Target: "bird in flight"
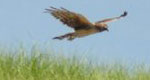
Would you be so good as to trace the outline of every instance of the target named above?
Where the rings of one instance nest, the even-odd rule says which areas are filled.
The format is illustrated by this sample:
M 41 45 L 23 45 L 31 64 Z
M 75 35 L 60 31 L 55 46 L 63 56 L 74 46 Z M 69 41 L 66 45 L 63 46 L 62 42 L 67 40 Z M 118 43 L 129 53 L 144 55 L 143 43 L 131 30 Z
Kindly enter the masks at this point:
M 55 37 L 52 39 L 57 39 L 61 40 L 65 38 L 67 38 L 67 40 L 71 40 L 70 41 L 76 38 L 79 38 L 93 34 L 105 31 L 108 31 L 108 28 L 107 23 L 118 20 L 121 18 L 126 16 L 127 14 L 126 10 L 122 15 L 121 15 L 117 17 L 111 18 L 106 19 L 92 23 L 85 17 L 82 15 L 78 13 L 73 12 L 61 7 L 60 9 L 52 7 L 48 8 L 50 9 L 45 9 L 47 13 L 49 13 L 57 19 L 59 19 L 61 22 L 69 27 L 74 29 L 74 32 L 65 34 L 66 35 L 57 36 L 59 37 Z

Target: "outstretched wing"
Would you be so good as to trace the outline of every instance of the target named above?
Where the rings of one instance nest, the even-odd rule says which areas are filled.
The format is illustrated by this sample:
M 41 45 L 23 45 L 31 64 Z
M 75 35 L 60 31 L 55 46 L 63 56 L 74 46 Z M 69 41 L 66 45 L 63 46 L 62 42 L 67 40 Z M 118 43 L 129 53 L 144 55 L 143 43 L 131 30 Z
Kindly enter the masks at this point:
M 64 8 L 59 9 L 52 7 L 49 8 L 51 9 L 46 9 L 46 12 L 50 13 L 57 19 L 58 19 L 63 23 L 69 26 L 70 27 L 75 29 L 76 30 L 90 28 L 90 24 L 91 25 L 93 24 L 89 22 L 85 17 L 80 14 L 78 14 L 74 12 L 72 12 Z
M 106 23 L 110 22 L 115 21 L 123 17 L 127 16 L 127 12 L 125 11 L 123 14 L 118 17 L 117 17 L 106 19 L 96 22 L 96 24 L 102 23 Z

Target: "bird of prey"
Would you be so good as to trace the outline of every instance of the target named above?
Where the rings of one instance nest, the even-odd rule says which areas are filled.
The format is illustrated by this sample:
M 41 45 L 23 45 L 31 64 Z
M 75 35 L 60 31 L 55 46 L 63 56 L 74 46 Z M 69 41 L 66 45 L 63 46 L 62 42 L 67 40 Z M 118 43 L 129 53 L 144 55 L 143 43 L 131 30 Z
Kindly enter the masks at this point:
M 126 16 L 127 14 L 126 10 L 122 15 L 121 15 L 117 17 L 106 19 L 92 23 L 85 17 L 83 15 L 73 12 L 61 7 L 60 9 L 52 7 L 48 8 L 50 9 L 45 9 L 47 13 L 48 12 L 49 13 L 57 19 L 59 19 L 61 22 L 69 27 L 74 29 L 74 32 L 65 34 L 66 35 L 57 36 L 59 37 L 55 37 L 52 39 L 57 39 L 61 40 L 65 38 L 67 38 L 67 40 L 71 40 L 70 41 L 76 38 L 79 38 L 93 34 L 105 31 L 108 31 L 108 28 L 107 23 L 110 22 L 114 21 Z

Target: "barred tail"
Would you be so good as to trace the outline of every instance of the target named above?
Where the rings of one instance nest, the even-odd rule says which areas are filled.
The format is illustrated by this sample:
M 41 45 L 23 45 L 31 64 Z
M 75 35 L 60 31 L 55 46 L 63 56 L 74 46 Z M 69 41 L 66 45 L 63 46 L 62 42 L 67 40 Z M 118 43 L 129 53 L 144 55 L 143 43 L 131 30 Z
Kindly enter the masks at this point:
M 70 41 L 74 39 L 75 39 L 75 33 L 69 33 L 61 36 L 55 37 L 52 39 L 57 39 L 61 40 L 65 38 L 67 38 L 67 40 L 71 40 Z

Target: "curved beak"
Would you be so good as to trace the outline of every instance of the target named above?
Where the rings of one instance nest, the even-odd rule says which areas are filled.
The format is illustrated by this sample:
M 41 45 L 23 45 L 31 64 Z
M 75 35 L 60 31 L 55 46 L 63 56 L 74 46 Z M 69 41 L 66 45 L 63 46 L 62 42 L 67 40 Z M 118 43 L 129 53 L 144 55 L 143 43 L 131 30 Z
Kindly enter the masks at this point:
M 106 31 L 109 32 L 108 25 L 106 25 L 107 27 L 106 26 Z
M 109 32 L 109 30 L 110 29 L 106 28 L 106 31 Z

